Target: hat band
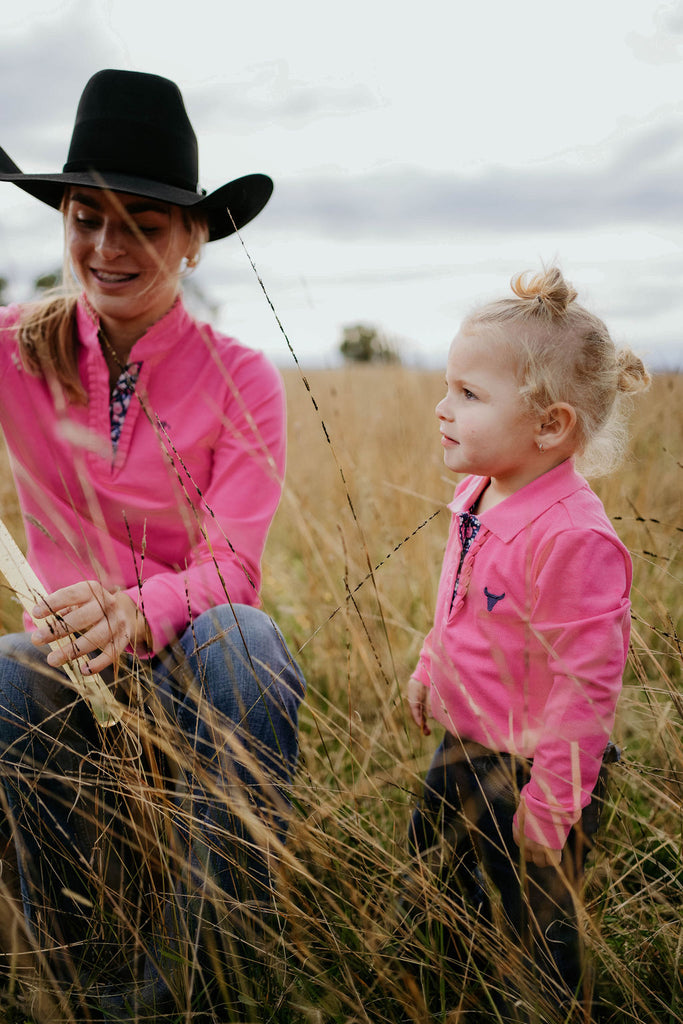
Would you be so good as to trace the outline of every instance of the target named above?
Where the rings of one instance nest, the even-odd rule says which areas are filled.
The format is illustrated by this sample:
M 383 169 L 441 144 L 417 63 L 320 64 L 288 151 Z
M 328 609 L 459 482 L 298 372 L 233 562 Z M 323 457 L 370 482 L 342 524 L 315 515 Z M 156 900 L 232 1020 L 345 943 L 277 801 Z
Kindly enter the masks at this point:
M 189 140 L 186 134 L 167 132 L 153 124 L 132 122 L 128 119 L 87 119 L 75 126 L 67 161 L 62 172 L 100 172 L 106 180 L 106 173 L 117 173 L 144 178 L 197 193 L 198 159 L 195 139 Z

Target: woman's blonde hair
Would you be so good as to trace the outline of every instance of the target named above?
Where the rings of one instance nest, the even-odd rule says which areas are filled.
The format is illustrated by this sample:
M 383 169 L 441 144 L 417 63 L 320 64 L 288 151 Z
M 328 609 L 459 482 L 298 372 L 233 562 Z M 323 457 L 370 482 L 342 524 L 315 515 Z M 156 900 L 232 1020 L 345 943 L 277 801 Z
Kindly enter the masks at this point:
M 512 355 L 517 371 L 521 394 L 531 413 L 543 414 L 553 404 L 563 402 L 572 406 L 576 413 L 576 453 L 583 473 L 594 476 L 611 471 L 622 459 L 627 437 L 625 424 L 629 396 L 648 387 L 650 376 L 641 359 L 628 348 L 617 349 L 603 321 L 575 301 L 578 294 L 556 266 L 536 274 L 522 273 L 511 280 L 514 296 L 489 303 L 471 314 L 463 323 L 463 330 L 494 329 Z
M 61 284 L 39 299 L 24 306 L 17 330 L 20 357 L 27 371 L 60 386 L 67 401 L 77 405 L 87 405 L 88 395 L 80 379 L 78 365 L 78 341 L 76 329 L 76 304 L 80 291 L 73 277 L 65 250 Z M 189 248 L 199 256 L 203 244 L 208 238 L 208 228 L 205 218 L 180 207 L 184 225 L 190 237 Z M 65 216 L 69 197 L 67 188 L 60 209 Z

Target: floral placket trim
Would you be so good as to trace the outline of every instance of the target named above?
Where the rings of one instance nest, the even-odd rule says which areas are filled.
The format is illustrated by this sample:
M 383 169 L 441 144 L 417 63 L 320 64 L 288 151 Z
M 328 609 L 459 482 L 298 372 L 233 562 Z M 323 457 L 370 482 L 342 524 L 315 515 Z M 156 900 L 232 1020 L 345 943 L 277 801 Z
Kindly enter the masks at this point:
M 142 364 L 140 361 L 130 363 L 124 368 L 112 390 L 110 402 L 110 433 L 113 452 L 116 452 L 127 411 L 134 393 Z
M 457 512 L 458 520 L 459 539 L 461 544 L 461 549 L 458 567 L 454 584 L 451 602 L 451 609 L 457 593 L 462 567 L 467 553 L 479 532 L 481 526 L 481 522 L 471 509 L 468 511 Z

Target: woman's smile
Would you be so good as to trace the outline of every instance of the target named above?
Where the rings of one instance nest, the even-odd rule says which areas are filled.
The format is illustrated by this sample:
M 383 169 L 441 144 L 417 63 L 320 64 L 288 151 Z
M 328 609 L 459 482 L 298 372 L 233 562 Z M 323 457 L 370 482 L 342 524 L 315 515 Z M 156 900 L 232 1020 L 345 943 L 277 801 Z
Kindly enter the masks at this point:
M 137 278 L 138 274 L 134 272 L 126 272 L 120 271 L 118 272 L 102 270 L 95 268 L 91 268 L 91 272 L 101 283 L 118 283 L 132 280 Z

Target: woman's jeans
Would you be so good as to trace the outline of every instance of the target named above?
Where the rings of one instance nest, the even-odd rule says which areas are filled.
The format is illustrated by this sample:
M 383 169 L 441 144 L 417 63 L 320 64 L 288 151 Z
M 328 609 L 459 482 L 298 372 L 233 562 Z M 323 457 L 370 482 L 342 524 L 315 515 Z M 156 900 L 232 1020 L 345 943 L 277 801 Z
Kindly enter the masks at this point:
M 581 994 L 584 968 L 577 913 L 585 861 L 598 826 L 606 773 L 605 764 L 619 757 L 614 746 L 608 748 L 593 799 L 572 831 L 564 848 L 561 867 L 542 868 L 523 861 L 512 834 L 513 817 L 518 806 L 520 790 L 529 779 L 530 761 L 495 752 L 468 751 L 468 744 L 447 733 L 425 777 L 424 795 L 412 817 L 409 834 L 409 847 L 422 863 L 428 862 L 447 884 L 447 890 L 456 900 L 463 901 L 482 923 L 482 935 L 491 936 L 492 912 L 488 882 L 496 888 L 514 949 L 523 954 L 517 969 L 508 960 L 509 978 L 503 981 L 513 991 L 525 985 L 557 1005 Z M 477 957 L 481 965 L 486 955 Z
M 206 932 L 239 931 L 247 911 L 258 921 L 273 905 L 273 878 L 287 827 L 289 786 L 298 756 L 297 710 L 305 690 L 305 683 L 278 630 L 266 614 L 252 607 L 224 605 L 198 616 L 175 646 L 127 679 L 128 724 L 100 729 L 85 701 L 64 684 L 62 673 L 45 666 L 45 649 L 36 649 L 24 633 L 0 637 L 0 852 L 6 877 L 18 879 L 17 899 L 32 947 L 59 977 L 146 975 L 181 941 L 198 950 Z

